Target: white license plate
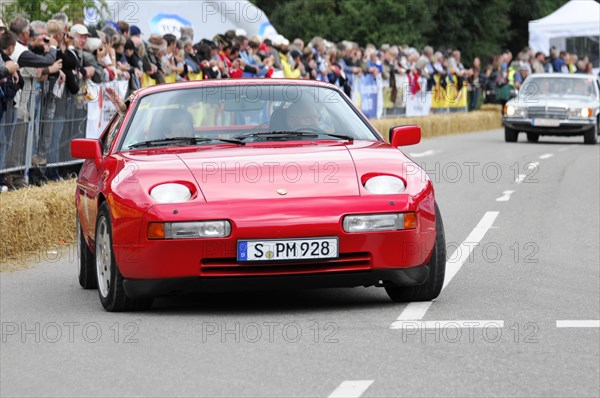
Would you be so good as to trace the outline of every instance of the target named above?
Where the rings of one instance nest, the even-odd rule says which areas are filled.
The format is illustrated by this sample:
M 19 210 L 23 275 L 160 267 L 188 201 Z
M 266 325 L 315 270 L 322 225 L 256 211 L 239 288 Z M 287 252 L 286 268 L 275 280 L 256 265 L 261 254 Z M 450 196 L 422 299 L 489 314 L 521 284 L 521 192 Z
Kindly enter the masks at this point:
M 335 236 L 331 238 L 291 239 L 283 240 L 241 240 L 237 242 L 237 262 L 243 262 L 275 261 L 290 260 L 302 260 L 333 259 L 338 258 L 338 240 Z
M 548 127 L 556 127 L 560 126 L 560 120 L 555 119 L 535 118 L 532 121 L 533 126 Z

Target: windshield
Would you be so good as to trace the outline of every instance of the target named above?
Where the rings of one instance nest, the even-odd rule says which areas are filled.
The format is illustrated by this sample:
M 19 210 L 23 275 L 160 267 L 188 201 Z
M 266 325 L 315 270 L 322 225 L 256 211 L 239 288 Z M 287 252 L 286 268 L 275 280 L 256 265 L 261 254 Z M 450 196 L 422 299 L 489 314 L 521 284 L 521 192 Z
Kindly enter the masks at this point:
M 595 99 L 597 96 L 594 79 L 569 78 L 551 77 L 530 77 L 524 84 L 522 89 L 524 93 L 528 98 L 533 99 L 538 96 L 551 96 L 564 97 L 568 96 L 577 97 L 583 97 Z
M 145 96 L 140 100 L 121 147 L 123 150 L 153 146 L 186 145 L 202 145 L 224 143 L 219 140 L 235 140 L 245 143 L 258 141 L 281 140 L 355 139 L 372 140 L 380 139 L 364 122 L 337 91 L 319 86 L 285 85 L 226 85 L 166 91 Z

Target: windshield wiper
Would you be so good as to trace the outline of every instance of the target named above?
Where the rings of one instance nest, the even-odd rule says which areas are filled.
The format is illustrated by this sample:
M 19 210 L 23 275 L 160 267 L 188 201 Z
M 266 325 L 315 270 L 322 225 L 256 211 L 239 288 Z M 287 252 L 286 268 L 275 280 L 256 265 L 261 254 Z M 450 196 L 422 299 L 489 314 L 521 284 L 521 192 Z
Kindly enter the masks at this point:
M 268 136 L 277 137 L 287 136 L 294 137 L 302 136 L 305 137 L 317 137 L 322 135 L 336 138 L 344 140 L 353 141 L 354 137 L 343 135 L 323 132 L 311 131 L 271 131 L 269 132 L 247 133 L 235 137 L 235 139 L 243 140 L 243 139 L 251 137 L 270 137 Z
M 131 149 L 143 147 L 150 147 L 166 145 L 172 144 L 191 145 L 208 142 L 219 141 L 228 143 L 232 143 L 240 145 L 245 145 L 245 143 L 237 139 L 212 138 L 202 137 L 172 137 L 168 138 L 144 141 L 133 144 L 128 147 L 128 149 Z

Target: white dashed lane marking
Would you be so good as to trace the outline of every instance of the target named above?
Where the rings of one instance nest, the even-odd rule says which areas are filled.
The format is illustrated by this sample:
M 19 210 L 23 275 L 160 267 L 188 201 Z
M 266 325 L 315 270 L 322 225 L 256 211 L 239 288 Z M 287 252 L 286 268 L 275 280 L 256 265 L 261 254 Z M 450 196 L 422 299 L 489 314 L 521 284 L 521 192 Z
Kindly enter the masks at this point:
M 574 144 L 558 149 L 559 152 L 562 152 L 567 150 L 571 148 L 572 147 L 577 146 L 577 144 Z
M 329 396 L 329 398 L 354 397 L 361 397 L 362 395 L 369 387 L 373 382 L 373 380 L 346 380 L 341 383 Z
M 507 191 L 503 191 L 503 195 L 497 198 L 496 201 L 501 202 L 506 202 L 510 200 L 511 196 L 515 191 L 513 190 L 505 190 Z
M 556 320 L 556 328 L 600 328 L 600 320 Z
M 544 154 L 539 157 L 539 159 L 543 160 L 548 159 L 554 156 L 554 154 L 550 153 L 546 153 L 548 154 Z
M 456 320 L 434 321 L 414 321 L 405 320 L 403 321 L 395 321 L 389 329 L 401 329 L 411 335 L 410 331 L 424 330 L 431 329 L 437 330 L 455 328 L 504 328 L 504 320 Z
M 427 151 L 419 153 L 409 153 L 409 156 L 413 158 L 417 158 L 434 155 L 435 154 L 440 152 L 442 151 L 436 150 L 427 150 Z

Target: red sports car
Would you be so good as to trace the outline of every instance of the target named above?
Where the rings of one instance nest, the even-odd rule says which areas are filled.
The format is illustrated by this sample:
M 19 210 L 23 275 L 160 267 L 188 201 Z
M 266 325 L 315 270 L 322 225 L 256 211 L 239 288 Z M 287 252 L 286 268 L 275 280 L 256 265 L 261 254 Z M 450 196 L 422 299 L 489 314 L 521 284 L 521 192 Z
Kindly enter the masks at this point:
M 417 125 L 391 128 L 389 145 L 365 117 L 337 87 L 320 82 L 277 79 L 248 79 L 175 83 L 143 89 L 133 94 L 98 139 L 74 139 L 70 147 L 73 157 L 85 159 L 77 181 L 76 202 L 80 285 L 87 289 L 97 288 L 103 307 L 110 312 L 149 308 L 154 297 L 196 291 L 373 286 L 384 287 L 393 301 L 419 301 L 437 298 L 443 284 L 446 257 L 444 232 L 431 181 L 421 169 L 396 147 L 419 143 L 422 133 Z

